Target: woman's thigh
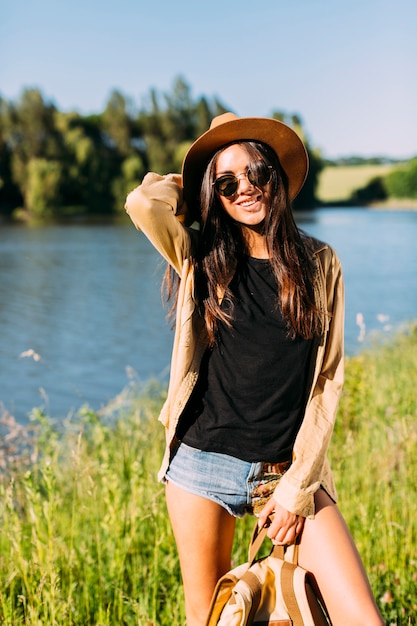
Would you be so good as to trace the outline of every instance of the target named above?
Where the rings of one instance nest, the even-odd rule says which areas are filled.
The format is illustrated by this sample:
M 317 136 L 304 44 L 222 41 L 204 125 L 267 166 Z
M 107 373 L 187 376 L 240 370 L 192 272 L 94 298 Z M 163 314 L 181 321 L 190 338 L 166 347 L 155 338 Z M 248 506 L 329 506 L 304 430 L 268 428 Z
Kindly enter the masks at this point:
M 332 620 L 333 626 L 354 626 L 362 624 L 370 625 L 380 625 L 384 623 L 377 609 L 363 565 L 355 545 L 345 522 L 338 508 L 323 489 L 316 492 L 316 514 L 314 519 L 306 519 L 299 550 L 299 561 L 302 566 L 313 573 L 320 589 Z
M 235 518 L 229 514 L 225 508 L 213 501 L 186 491 L 169 481 L 166 487 L 166 498 L 171 522 L 179 554 L 184 589 L 187 619 L 187 626 L 204 624 L 215 586 L 219 578 L 231 568 L 231 556 L 235 526 Z

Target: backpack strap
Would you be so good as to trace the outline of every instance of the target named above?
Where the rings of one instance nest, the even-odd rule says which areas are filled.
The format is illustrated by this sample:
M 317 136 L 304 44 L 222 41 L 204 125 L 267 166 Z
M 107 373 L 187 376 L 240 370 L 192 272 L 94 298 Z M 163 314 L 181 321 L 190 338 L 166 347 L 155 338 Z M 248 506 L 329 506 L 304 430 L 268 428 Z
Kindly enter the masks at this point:
M 298 539 L 295 544 L 289 546 L 277 545 L 273 545 L 270 555 L 284 561 L 281 571 L 281 589 L 284 601 L 293 621 L 293 626 L 304 626 L 304 621 L 297 600 L 294 587 L 294 571 L 298 564 Z M 261 546 L 267 535 L 267 527 L 263 527 L 262 529 L 258 529 L 258 525 L 256 524 L 253 531 L 249 549 L 249 563 L 252 565 Z
M 249 545 L 248 556 L 248 560 L 249 568 L 255 562 L 258 552 L 267 536 L 267 527 L 258 528 L 258 524 L 256 523 L 252 532 L 251 540 Z M 279 558 L 284 559 L 285 550 L 285 546 L 277 545 L 279 546 L 273 546 L 272 549 L 276 557 Z
M 262 586 L 257 576 L 249 570 L 242 576 L 241 580 L 247 584 L 251 591 L 252 602 L 249 614 L 247 617 L 247 624 L 252 624 L 260 603 L 262 594 Z
M 287 561 L 284 561 L 281 571 L 281 589 L 285 604 L 286 604 L 288 612 L 291 616 L 294 626 L 303 626 L 304 622 L 295 593 L 294 584 L 294 571 L 297 566 Z

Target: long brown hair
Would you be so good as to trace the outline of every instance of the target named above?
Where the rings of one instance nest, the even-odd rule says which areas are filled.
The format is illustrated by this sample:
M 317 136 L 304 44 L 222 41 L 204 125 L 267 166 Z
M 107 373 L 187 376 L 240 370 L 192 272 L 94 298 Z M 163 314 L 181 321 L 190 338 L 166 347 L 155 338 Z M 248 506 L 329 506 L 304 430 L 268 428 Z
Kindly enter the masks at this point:
M 315 264 L 312 253 L 311 241 L 296 225 L 288 195 L 288 181 L 275 152 L 268 146 L 260 142 L 242 141 L 237 143 L 247 151 L 250 161 L 255 162 L 261 161 L 267 166 L 272 166 L 272 177 L 268 189 L 264 193 L 270 208 L 264 221 L 264 234 L 272 270 L 277 283 L 277 303 L 287 324 L 289 337 L 301 336 L 308 339 L 322 332 L 322 315 L 315 302 L 314 291 Z M 233 319 L 233 298 L 229 285 L 237 265 L 247 252 L 246 245 L 241 228 L 225 211 L 213 187 L 217 160 L 225 145 L 214 155 L 207 166 L 202 183 L 200 200 L 201 204 L 200 239 L 194 262 L 195 274 L 195 293 L 200 312 L 204 319 L 211 346 L 215 343 L 219 320 L 231 327 Z M 172 281 L 168 280 L 165 284 L 170 294 L 174 292 Z M 228 306 L 221 306 L 222 302 Z

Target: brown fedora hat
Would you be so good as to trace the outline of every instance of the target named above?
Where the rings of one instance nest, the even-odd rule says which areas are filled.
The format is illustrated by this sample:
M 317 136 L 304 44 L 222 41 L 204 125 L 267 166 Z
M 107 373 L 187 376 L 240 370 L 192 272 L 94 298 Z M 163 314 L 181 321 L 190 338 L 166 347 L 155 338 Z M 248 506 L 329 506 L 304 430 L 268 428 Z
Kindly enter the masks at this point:
M 232 113 L 228 112 L 214 118 L 209 129 L 192 144 L 183 159 L 182 172 L 185 199 L 190 210 L 194 212 L 199 204 L 199 197 L 202 180 L 208 162 L 218 149 L 236 141 L 260 141 L 270 146 L 276 153 L 289 181 L 289 194 L 291 201 L 297 196 L 305 181 L 308 170 L 308 157 L 304 144 L 294 130 L 280 121 L 268 118 L 257 118 L 253 117 L 241 118 Z

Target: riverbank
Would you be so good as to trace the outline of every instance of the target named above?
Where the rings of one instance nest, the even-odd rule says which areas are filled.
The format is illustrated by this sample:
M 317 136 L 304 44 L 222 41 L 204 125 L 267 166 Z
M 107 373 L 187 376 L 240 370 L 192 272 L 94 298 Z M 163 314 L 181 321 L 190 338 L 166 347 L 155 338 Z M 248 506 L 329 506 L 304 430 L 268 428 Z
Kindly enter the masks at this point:
M 166 513 L 163 486 L 155 482 L 164 444 L 163 429 L 155 420 L 165 396 L 165 387 L 151 382 L 139 390 L 133 384 L 98 413 L 86 407 L 59 427 L 38 409 L 33 412 L 29 427 L 16 426 L 8 416 L 8 434 L 0 458 L 0 613 L 4 626 L 20 624 L 99 625 L 120 624 L 142 626 L 184 623 L 179 567 L 173 538 Z M 416 624 L 417 506 L 415 491 L 417 432 L 417 323 L 396 338 L 346 361 L 346 381 L 330 452 L 341 508 L 362 555 L 376 597 L 387 624 L 401 626 Z M 246 558 L 245 550 L 254 519 L 246 518 L 238 522 L 234 554 L 236 563 Z
M 371 209 L 376 209 L 394 211 L 417 211 L 417 199 L 396 199 L 392 198 L 384 201 L 372 203 L 369 207 Z

